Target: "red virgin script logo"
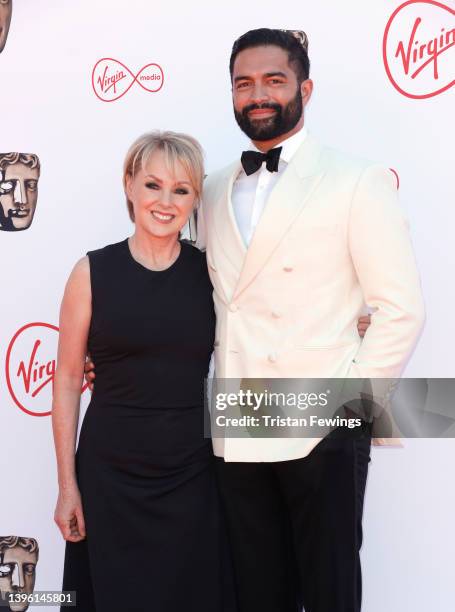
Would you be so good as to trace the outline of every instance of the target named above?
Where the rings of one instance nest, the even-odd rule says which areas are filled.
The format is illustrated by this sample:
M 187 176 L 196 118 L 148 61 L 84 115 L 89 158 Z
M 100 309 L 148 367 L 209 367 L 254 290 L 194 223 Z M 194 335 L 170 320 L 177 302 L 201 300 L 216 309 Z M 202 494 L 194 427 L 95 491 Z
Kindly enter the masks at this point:
M 393 86 L 404 96 L 415 99 L 431 98 L 451 88 L 455 82 L 455 10 L 447 5 L 431 0 L 411 0 L 399 6 L 390 17 L 384 33 L 383 44 L 383 58 L 386 71 Z
M 8 346 L 6 358 L 6 379 L 9 392 L 16 405 L 27 414 L 34 416 L 47 416 L 51 414 L 59 328 L 50 324 L 37 322 L 28 324 L 18 330 Z M 85 391 L 88 385 L 84 385 L 81 392 Z
M 141 68 L 137 74 L 133 74 L 122 62 L 112 58 L 102 58 L 95 65 L 92 72 L 92 87 L 97 97 L 104 102 L 112 102 L 124 96 L 131 88 L 136 83 L 146 91 L 154 94 L 162 88 L 164 81 L 164 74 L 162 69 L 157 63 L 150 63 Z

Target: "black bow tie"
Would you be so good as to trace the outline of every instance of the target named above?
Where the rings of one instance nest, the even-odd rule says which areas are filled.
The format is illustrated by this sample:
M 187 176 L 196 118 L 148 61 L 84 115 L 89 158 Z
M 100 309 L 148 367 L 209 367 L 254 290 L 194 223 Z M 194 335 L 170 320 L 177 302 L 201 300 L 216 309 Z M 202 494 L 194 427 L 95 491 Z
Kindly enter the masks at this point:
M 250 175 L 256 172 L 261 166 L 264 161 L 266 162 L 266 167 L 269 172 L 277 172 L 278 170 L 279 160 L 282 149 L 281 147 L 271 149 L 266 153 L 256 152 L 251 150 L 242 152 L 241 161 L 244 170 L 247 175 Z

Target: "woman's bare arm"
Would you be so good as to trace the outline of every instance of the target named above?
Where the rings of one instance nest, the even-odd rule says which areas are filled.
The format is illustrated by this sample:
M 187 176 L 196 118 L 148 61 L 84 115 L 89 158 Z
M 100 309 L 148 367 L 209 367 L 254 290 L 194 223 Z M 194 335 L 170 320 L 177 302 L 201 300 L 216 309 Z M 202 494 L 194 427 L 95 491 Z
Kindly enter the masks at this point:
M 84 257 L 75 266 L 67 282 L 60 310 L 60 328 L 57 367 L 55 376 L 52 421 L 57 462 L 59 490 L 59 500 L 57 504 L 55 519 L 66 540 L 77 541 L 85 535 L 85 531 L 75 471 L 75 448 L 80 405 L 80 401 L 88 334 L 92 312 L 91 305 L 90 271 L 88 258 Z

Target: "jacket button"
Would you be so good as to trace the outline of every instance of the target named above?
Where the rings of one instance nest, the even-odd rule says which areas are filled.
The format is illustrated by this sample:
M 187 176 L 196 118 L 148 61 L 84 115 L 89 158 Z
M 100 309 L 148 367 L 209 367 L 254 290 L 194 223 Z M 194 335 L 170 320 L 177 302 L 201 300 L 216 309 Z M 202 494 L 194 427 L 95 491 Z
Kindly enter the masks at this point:
M 232 312 L 237 312 L 238 308 L 238 306 L 234 303 L 233 303 L 229 305 L 229 310 Z
M 275 363 L 277 361 L 277 357 L 276 353 L 270 353 L 268 356 L 268 361 L 272 363 Z

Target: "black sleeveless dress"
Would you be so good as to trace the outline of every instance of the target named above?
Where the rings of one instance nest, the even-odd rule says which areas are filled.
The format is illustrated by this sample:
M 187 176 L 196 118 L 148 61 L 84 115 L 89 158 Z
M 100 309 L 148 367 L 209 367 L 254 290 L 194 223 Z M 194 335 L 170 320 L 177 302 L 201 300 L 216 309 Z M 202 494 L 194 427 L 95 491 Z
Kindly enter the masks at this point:
M 126 240 L 89 253 L 92 295 L 92 316 L 88 344 L 96 369 L 94 393 L 83 422 L 76 457 L 76 467 L 86 524 L 87 538 L 81 543 L 66 543 L 63 590 L 77 590 L 77 610 L 85 612 L 233 612 L 233 595 L 224 526 L 221 518 L 211 442 L 204 437 L 204 383 L 214 342 L 215 319 L 211 287 L 204 254 L 182 241 L 180 255 L 171 267 L 161 272 L 150 271 L 133 259 Z

